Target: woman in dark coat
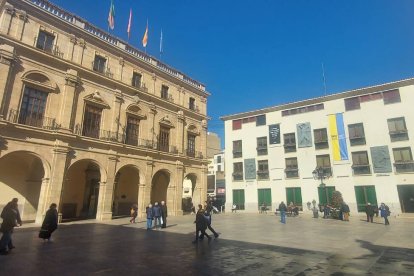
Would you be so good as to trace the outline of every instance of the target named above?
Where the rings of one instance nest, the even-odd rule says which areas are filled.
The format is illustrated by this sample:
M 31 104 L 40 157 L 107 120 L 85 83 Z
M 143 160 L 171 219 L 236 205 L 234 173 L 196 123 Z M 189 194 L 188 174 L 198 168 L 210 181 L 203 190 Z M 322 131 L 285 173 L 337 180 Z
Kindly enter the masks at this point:
M 8 254 L 10 250 L 14 248 L 12 241 L 12 235 L 14 227 L 18 224 L 22 225 L 20 218 L 19 212 L 18 210 L 17 199 L 14 199 L 6 205 L 1 213 L 1 217 L 3 221 L 0 227 L 0 230 L 3 234 L 0 240 L 0 255 L 4 255 Z
M 55 203 L 51 203 L 49 210 L 46 213 L 45 218 L 41 227 L 41 229 L 39 233 L 39 238 L 50 241 L 51 239 L 51 234 L 57 229 L 58 225 L 58 217 L 57 206 Z
M 196 215 L 196 222 L 195 220 L 196 226 L 196 234 L 195 239 L 193 242 L 193 243 L 197 243 L 200 236 L 201 237 L 206 236 L 210 242 L 211 238 L 205 231 L 207 228 L 207 221 L 204 215 L 205 211 L 203 209 L 201 204 L 198 205 L 199 209 Z M 199 235 L 200 231 L 202 233 Z

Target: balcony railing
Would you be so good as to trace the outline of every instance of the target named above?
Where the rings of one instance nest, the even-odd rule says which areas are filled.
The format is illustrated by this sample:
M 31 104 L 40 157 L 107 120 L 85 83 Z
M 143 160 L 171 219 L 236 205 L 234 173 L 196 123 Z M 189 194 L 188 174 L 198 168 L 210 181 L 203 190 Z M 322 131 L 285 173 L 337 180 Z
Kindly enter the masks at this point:
M 285 169 L 286 178 L 298 178 L 299 176 L 298 172 L 298 168 L 296 167 L 289 167 Z
M 104 67 L 95 62 L 92 62 L 92 67 L 93 71 L 100 73 L 110 78 L 113 78 L 113 74 L 110 69 L 109 67 Z
M 239 150 L 235 149 L 237 150 L 233 150 L 233 158 L 238 158 L 242 157 L 242 150 Z
M 358 175 L 371 174 L 370 165 L 368 164 L 355 164 L 357 165 L 352 165 L 352 167 L 354 175 Z
M 131 80 L 131 85 L 134 87 L 139 89 L 145 92 L 148 92 L 148 88 L 146 86 L 144 82 L 140 81 L 134 81 L 134 79 Z
M 390 131 L 389 133 L 391 141 L 393 142 L 397 141 L 401 141 L 408 140 L 408 131 L 406 129 L 404 130 Z
M 258 179 L 269 179 L 269 171 L 267 170 L 259 170 L 257 171 Z
M 413 160 L 409 160 L 407 161 L 402 161 L 394 163 L 395 168 L 397 173 L 401 173 L 414 172 L 414 162 Z
M 235 172 L 231 175 L 233 176 L 233 180 L 243 180 L 243 172 Z
M 200 159 L 203 159 L 203 155 L 202 152 L 191 150 L 193 149 L 186 149 L 186 156 Z
M 54 45 L 51 47 L 45 47 L 44 45 L 38 44 L 37 45 L 37 41 L 38 37 L 36 35 L 34 38 L 34 43 L 35 47 L 46 52 L 51 54 L 60 58 L 63 58 L 64 53 L 59 50 L 59 46 L 58 45 Z
M 27 114 L 26 113 L 11 109 L 9 113 L 8 120 L 9 122 L 14 123 L 31 126 L 44 129 L 52 130 L 56 130 L 60 128 L 60 125 L 56 123 L 56 119 L 43 116 L 42 114 L 32 114 L 34 113 Z

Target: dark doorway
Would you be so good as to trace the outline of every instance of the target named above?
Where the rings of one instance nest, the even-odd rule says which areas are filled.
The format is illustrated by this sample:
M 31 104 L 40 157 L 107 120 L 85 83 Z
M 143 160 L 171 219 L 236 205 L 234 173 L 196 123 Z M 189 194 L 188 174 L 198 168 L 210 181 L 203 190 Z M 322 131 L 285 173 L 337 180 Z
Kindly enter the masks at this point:
M 401 208 L 401 209 L 403 213 L 414 213 L 414 185 L 399 185 L 397 186 Z

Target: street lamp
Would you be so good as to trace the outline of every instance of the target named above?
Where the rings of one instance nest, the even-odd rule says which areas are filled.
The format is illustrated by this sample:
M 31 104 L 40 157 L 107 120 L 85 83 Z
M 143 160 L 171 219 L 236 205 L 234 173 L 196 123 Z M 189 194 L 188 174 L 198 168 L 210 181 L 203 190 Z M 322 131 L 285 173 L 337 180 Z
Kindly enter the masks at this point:
M 324 188 L 327 186 L 323 182 L 324 179 L 328 179 L 331 176 L 329 172 L 324 170 L 324 168 L 322 167 L 318 167 L 312 172 L 314 180 L 320 180 L 320 185 L 318 185 L 322 188 Z

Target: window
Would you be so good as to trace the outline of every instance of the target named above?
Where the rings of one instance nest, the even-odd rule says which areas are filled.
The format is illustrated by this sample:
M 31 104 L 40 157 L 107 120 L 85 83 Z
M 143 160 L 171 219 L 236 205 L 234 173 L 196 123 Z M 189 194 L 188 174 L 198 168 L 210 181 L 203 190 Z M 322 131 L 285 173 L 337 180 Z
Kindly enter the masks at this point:
M 93 70 L 98 72 L 101 73 L 105 73 L 106 69 L 106 58 L 102 57 L 103 56 L 96 55 L 93 64 Z
M 194 98 L 190 97 L 189 102 L 189 108 L 190 110 L 194 110 L 196 109 L 195 100 Z
M 330 161 L 330 157 L 328 153 L 327 155 L 317 155 L 316 158 L 317 168 L 321 167 L 323 169 L 324 173 L 324 175 L 331 176 L 332 176 L 332 170 Z
M 271 208 L 272 204 L 271 189 L 267 188 L 268 189 L 259 189 L 257 190 L 258 194 L 258 210 L 261 211 L 268 211 L 266 210 L 261 210 L 262 204 L 264 204 L 269 210 L 273 209 Z
M 134 145 L 134 146 L 138 145 L 139 129 L 139 123 L 141 122 L 137 118 L 130 116 L 127 117 L 126 136 L 125 143 L 129 145 Z
M 351 147 L 352 146 L 361 145 L 365 145 L 366 143 L 365 137 L 363 124 L 361 123 L 357 123 L 359 124 L 352 124 L 348 125 L 349 138 Z
M 284 134 L 284 145 L 285 153 L 290 152 L 296 152 L 296 146 L 295 133 L 286 133 L 288 134 Z
M 188 134 L 187 143 L 187 156 L 195 157 L 195 142 L 196 136 L 192 134 Z
M 158 150 L 166 152 L 169 152 L 169 141 L 170 129 L 165 127 L 160 127 L 160 130 L 158 140 Z
M 55 36 L 47 32 L 43 31 L 39 31 L 38 37 L 37 39 L 36 48 L 41 49 L 48 52 L 52 52 L 53 51 L 53 47 Z
M 282 112 L 282 116 L 287 116 L 292 115 L 299 114 L 316 111 L 325 109 L 324 108 L 324 104 L 322 103 L 320 104 L 319 104 L 308 106 L 301 107 L 288 110 L 283 110 Z
M 401 102 L 400 94 L 398 88 L 397 90 L 393 90 L 385 92 L 383 92 L 383 98 L 384 104 L 389 104 Z
M 261 179 L 269 179 L 269 173 L 268 164 L 268 160 L 259 160 L 258 163 L 258 169 L 257 173 L 259 181 Z
M 242 157 L 242 140 L 236 140 L 238 141 L 233 141 L 233 158 L 238 158 Z
M 223 171 L 221 169 L 221 165 L 218 165 L 217 167 L 217 171 L 219 172 Z
M 18 123 L 38 127 L 43 127 L 44 121 L 44 117 L 46 102 L 48 94 L 45 92 L 29 87 L 25 87 L 21 106 L 19 116 Z
M 395 163 L 394 164 L 396 171 L 396 172 L 401 173 L 410 172 L 414 172 L 414 162 L 412 156 L 411 148 L 410 147 L 406 147 L 404 148 L 394 148 L 393 151 L 394 159 Z
M 318 187 L 318 190 L 319 204 L 324 205 L 333 203 L 332 202 L 332 195 L 335 190 L 335 187 L 333 186 L 326 186 L 324 187 Z
M 291 188 L 286 188 L 286 203 L 288 206 L 291 202 L 292 203 L 300 209 L 298 210 L 302 210 L 302 201 L 301 188 L 299 187 L 295 187 Z
M 259 126 L 266 125 L 266 115 L 264 114 L 265 115 L 260 115 L 256 117 L 256 126 Z
M 217 163 L 222 163 L 222 161 L 221 158 L 222 160 L 221 156 L 217 156 Z
M 236 205 L 236 209 L 239 210 L 244 210 L 245 208 L 245 193 L 244 189 L 236 189 L 238 190 L 233 190 L 233 205 Z
M 169 97 L 169 92 L 168 94 L 169 87 L 165 85 L 162 85 L 161 90 L 161 98 L 166 99 L 170 98 Z
M 142 75 L 136 72 L 133 72 L 132 80 L 132 84 L 131 84 L 132 86 L 140 88 L 141 86 Z
M 286 178 L 295 178 L 299 177 L 298 172 L 298 166 L 297 159 L 296 157 L 294 158 L 286 158 L 285 160 L 286 166 L 285 170 L 286 176 Z
M 233 130 L 237 130 L 242 128 L 242 120 L 240 119 L 238 120 L 233 120 L 232 123 L 232 128 Z
M 366 205 L 369 203 L 374 206 L 377 206 L 377 200 L 376 195 L 375 186 L 355 186 L 355 192 L 358 212 L 365 212 L 366 208 Z
M 345 110 L 348 111 L 353 110 L 360 109 L 360 101 L 359 97 L 355 97 L 353 98 L 349 98 L 344 100 L 345 104 Z
M 353 166 L 352 164 L 353 173 L 356 175 L 366 174 L 370 174 L 370 166 L 367 152 L 366 151 L 362 151 L 360 152 L 353 152 L 352 155 Z
M 389 119 L 387 120 L 391 142 L 399 141 L 408 140 L 408 133 L 407 131 L 404 117 L 399 117 L 401 118 L 395 118 Z
M 315 129 L 314 131 L 315 149 L 322 149 L 329 148 L 327 132 L 327 129 L 325 128 L 321 128 L 323 129 Z
M 99 138 L 100 126 L 102 112 L 102 108 L 96 107 L 92 105 L 87 104 L 85 108 L 85 111 L 83 125 L 83 130 L 82 135 L 85 136 L 95 138 Z
M 236 162 L 238 163 L 233 163 L 233 180 L 243 180 L 243 162 Z
M 257 140 L 257 155 L 266 155 L 268 154 L 267 143 L 267 137 L 258 137 Z

